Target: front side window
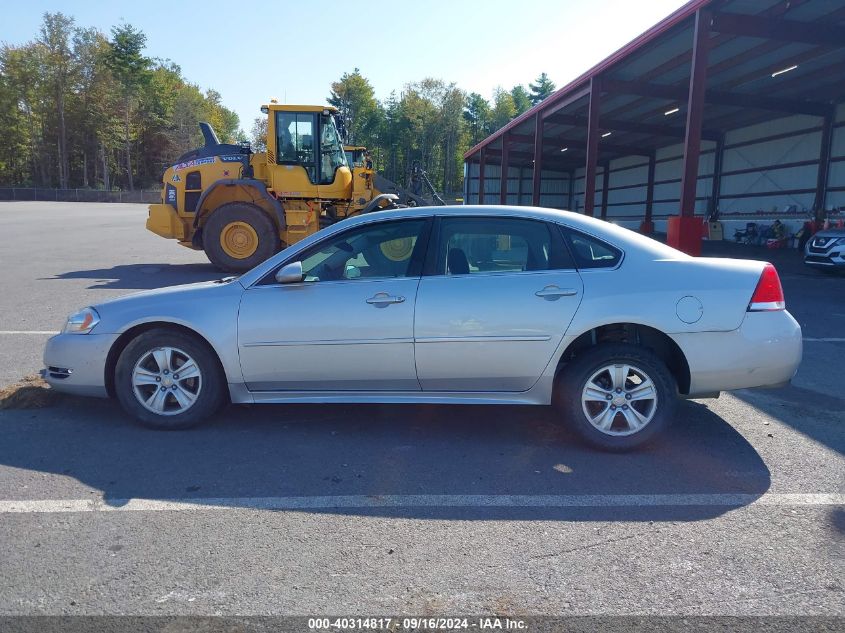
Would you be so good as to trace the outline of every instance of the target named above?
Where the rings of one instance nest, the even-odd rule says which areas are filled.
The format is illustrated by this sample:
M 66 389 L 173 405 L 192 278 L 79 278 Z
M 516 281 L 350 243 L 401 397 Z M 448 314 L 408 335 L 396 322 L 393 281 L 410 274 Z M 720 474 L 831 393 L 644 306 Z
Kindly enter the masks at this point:
M 473 218 L 445 218 L 441 224 L 438 257 L 438 274 L 459 275 L 483 273 L 538 271 L 573 267 L 566 256 L 564 250 L 545 222 L 519 219 Z
M 419 276 L 421 268 L 418 245 L 428 222 L 424 219 L 380 223 L 346 231 L 319 244 L 304 253 L 301 257 L 305 282 L 314 282 L 361 279 L 393 278 Z
M 316 165 L 314 143 L 314 135 L 316 124 L 316 115 L 311 113 L 277 111 L 276 115 L 277 159 L 277 164 L 296 164 L 301 165 L 307 170 L 311 182 L 316 182 Z

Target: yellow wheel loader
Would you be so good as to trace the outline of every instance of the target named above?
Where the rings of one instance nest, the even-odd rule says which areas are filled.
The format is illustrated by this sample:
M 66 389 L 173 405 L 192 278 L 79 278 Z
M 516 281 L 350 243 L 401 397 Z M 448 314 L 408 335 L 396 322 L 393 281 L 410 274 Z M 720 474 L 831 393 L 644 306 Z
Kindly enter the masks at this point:
M 364 148 L 356 147 L 361 157 L 354 167 L 350 166 L 342 141 L 343 123 L 333 107 L 282 105 L 272 102 L 260 109 L 268 116 L 266 152 L 252 153 L 248 145 L 221 144 L 209 124 L 200 123 L 206 145 L 182 155 L 164 174 L 161 203 L 150 205 L 146 228 L 163 237 L 178 240 L 182 246 L 205 251 L 212 264 L 226 271 L 241 272 L 248 270 L 285 247 L 340 219 L 398 205 L 402 191 L 392 183 L 375 175 Z M 380 191 L 376 182 L 382 182 L 387 191 Z

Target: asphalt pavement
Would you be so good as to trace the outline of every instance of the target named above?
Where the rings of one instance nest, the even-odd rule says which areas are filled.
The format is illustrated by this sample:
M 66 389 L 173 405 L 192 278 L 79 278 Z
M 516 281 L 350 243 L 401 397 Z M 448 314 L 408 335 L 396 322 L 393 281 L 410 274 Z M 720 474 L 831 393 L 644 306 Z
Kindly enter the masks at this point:
M 112 401 L 63 398 L 55 406 L 34 410 L 0 410 L 0 615 L 130 614 L 135 615 L 459 615 L 772 615 L 845 616 L 845 424 L 842 363 L 845 358 L 845 278 L 805 270 L 796 251 L 775 252 L 726 244 L 706 244 L 706 254 L 771 258 L 779 269 L 789 308 L 804 328 L 804 362 L 792 386 L 776 391 L 743 391 L 680 405 L 677 422 L 660 442 L 634 454 L 608 455 L 585 448 L 558 422 L 552 409 L 531 407 L 294 405 L 229 407 L 206 426 L 187 432 L 156 433 L 133 425 Z M 0 203 L 0 386 L 39 370 L 44 341 L 74 309 L 136 290 L 220 277 L 203 256 L 144 231 L 145 207 L 137 204 Z

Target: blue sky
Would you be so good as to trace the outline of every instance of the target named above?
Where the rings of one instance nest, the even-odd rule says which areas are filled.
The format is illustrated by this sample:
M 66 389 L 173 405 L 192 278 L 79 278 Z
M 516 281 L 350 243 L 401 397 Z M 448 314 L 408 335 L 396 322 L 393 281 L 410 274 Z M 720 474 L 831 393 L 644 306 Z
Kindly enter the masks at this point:
M 560 88 L 680 6 L 683 0 L 507 0 L 429 0 L 425 2 L 286 1 L 242 2 L 150 0 L 100 2 L 89 0 L 29 0 L 5 4 L 0 25 L 0 41 L 14 45 L 35 38 L 44 12 L 60 11 L 75 17 L 79 26 L 94 26 L 107 33 L 112 25 L 125 21 L 143 30 L 148 38 L 147 56 L 174 60 L 192 83 L 221 92 L 224 104 L 238 112 L 242 127 L 248 131 L 262 104 L 273 98 L 289 103 L 325 103 L 332 81 L 356 67 L 371 81 L 380 100 L 407 83 L 430 76 L 441 78 L 489 98 L 497 86 L 508 88 L 517 83 L 527 84 L 544 70 Z

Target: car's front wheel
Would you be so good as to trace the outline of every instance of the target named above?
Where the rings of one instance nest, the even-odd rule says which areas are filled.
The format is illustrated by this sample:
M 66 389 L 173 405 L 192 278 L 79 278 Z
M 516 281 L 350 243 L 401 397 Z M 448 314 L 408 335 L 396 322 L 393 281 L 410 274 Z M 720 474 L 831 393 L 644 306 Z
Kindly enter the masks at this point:
M 124 409 L 138 421 L 149 427 L 167 430 L 184 429 L 196 425 L 214 413 L 226 402 L 226 380 L 213 352 L 204 342 L 189 334 L 165 329 L 155 329 L 142 333 L 128 344 L 119 357 L 115 373 L 115 395 Z
M 558 379 L 558 407 L 565 420 L 588 443 L 603 450 L 624 451 L 640 446 L 668 427 L 672 420 L 677 399 L 676 382 L 662 360 L 650 350 L 633 345 L 609 343 L 597 345 L 580 354 L 563 369 Z

